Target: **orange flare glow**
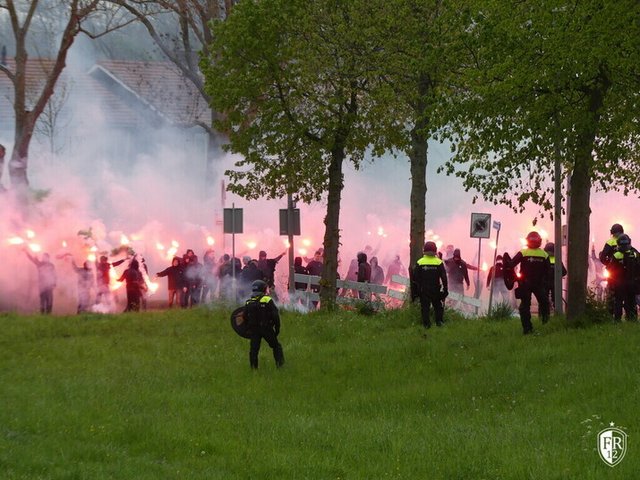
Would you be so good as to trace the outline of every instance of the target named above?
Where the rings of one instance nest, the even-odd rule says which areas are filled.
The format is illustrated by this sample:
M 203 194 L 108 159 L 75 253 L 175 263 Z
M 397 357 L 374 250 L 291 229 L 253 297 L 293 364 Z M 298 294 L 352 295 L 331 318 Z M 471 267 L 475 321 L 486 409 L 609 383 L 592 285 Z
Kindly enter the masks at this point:
M 215 240 L 212 236 L 208 236 L 206 240 L 208 246 L 213 246 L 215 244 Z
M 19 245 L 24 244 L 24 240 L 22 238 L 18 237 L 13 237 L 8 239 L 8 243 L 12 245 Z

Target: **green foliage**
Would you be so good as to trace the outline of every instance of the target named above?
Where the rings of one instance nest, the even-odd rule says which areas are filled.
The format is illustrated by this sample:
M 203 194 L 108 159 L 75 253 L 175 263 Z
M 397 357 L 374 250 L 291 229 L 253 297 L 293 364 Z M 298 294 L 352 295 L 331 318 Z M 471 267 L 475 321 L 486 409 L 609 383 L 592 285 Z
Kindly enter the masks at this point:
M 367 68 L 367 53 L 376 46 L 368 45 L 363 33 L 369 19 L 364 16 L 365 0 L 349 2 L 292 0 L 249 1 L 238 3 L 226 21 L 217 23 L 214 30 L 216 40 L 211 50 L 211 56 L 203 60 L 202 67 L 206 77 L 206 88 L 216 108 L 226 114 L 217 127 L 229 134 L 228 150 L 242 154 L 243 158 L 235 163 L 236 169 L 225 172 L 230 178 L 229 190 L 252 200 L 261 197 L 279 198 L 291 193 L 306 202 L 317 200 L 328 188 L 328 167 L 337 149 L 358 167 L 368 147 L 381 154 L 387 135 L 380 135 L 388 120 L 375 114 L 369 94 L 375 79 Z
M 445 170 L 462 178 L 467 189 L 477 190 L 484 198 L 508 205 L 521 212 L 529 202 L 549 210 L 553 203 L 553 185 L 549 180 L 552 176 L 554 159 L 560 157 L 564 165 L 563 175 L 571 176 L 582 150 L 587 149 L 590 160 L 586 173 L 595 185 L 603 190 L 618 189 L 626 192 L 640 187 L 639 130 L 635 121 L 640 106 L 635 99 L 640 83 L 636 68 L 640 59 L 640 44 L 636 41 L 640 33 L 640 5 L 634 1 L 606 2 L 584 1 L 570 7 L 555 1 L 507 3 L 489 0 L 477 2 L 468 41 L 475 50 L 476 64 L 467 71 L 459 94 L 451 97 L 451 108 L 457 111 L 457 118 L 451 125 L 456 145 L 453 160 Z
M 638 378 L 632 361 L 640 336 L 637 324 L 604 324 L 578 330 L 563 329 L 555 320 L 539 328 L 540 336 L 523 338 L 518 323 L 457 319 L 425 332 L 419 323 L 419 312 L 412 308 L 365 317 L 348 311 L 302 315 L 283 311 L 281 339 L 287 362 L 282 370 L 276 370 L 268 347 L 263 344 L 258 372 L 249 371 L 247 341 L 235 335 L 229 325 L 230 310 L 180 310 L 108 316 L 32 317 L 0 315 L 0 359 L 3 387 L 0 393 L 0 459 L 4 478 L 133 478 L 137 479 L 344 478 L 567 478 L 598 479 L 613 473 L 598 457 L 595 434 L 612 420 L 632 434 L 640 392 L 630 387 Z M 640 467 L 640 458 L 631 451 L 614 472 L 620 478 L 632 478 Z

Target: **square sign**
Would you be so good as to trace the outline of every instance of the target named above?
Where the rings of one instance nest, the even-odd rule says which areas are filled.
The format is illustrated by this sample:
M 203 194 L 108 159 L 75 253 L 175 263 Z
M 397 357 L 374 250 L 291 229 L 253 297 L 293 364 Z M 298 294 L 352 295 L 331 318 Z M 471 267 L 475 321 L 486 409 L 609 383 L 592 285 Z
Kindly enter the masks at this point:
M 223 232 L 226 234 L 243 233 L 243 210 L 240 208 L 224 208 L 223 213 Z
M 292 222 L 293 224 L 290 228 L 288 220 L 288 209 L 279 209 L 279 225 L 280 235 L 300 235 L 300 209 L 293 209 L 293 215 Z
M 491 214 L 479 213 L 472 213 L 471 216 L 470 237 L 475 238 L 490 238 L 491 228 L 492 225 L 491 220 Z

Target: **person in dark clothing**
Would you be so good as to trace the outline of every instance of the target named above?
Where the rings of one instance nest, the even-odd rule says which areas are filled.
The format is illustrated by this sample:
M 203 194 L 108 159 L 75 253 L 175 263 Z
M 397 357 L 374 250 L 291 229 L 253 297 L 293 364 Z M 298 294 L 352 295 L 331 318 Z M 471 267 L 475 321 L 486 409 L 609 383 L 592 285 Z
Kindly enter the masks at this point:
M 176 305 L 180 305 L 181 294 L 181 290 L 184 284 L 183 275 L 183 270 L 180 259 L 180 258 L 175 255 L 170 266 L 160 272 L 156 273 L 156 277 L 167 277 L 168 307 L 171 308 L 176 302 Z
M 407 271 L 402 263 L 399 255 L 396 255 L 392 261 L 387 268 L 387 271 L 384 283 L 388 285 L 393 289 L 401 289 L 403 286 L 400 284 L 393 281 L 393 276 L 396 275 L 403 276 L 407 276 Z
M 275 299 L 275 270 L 278 262 L 284 255 L 286 251 L 274 258 L 268 259 L 266 251 L 260 251 L 258 261 L 258 268 L 262 271 L 264 279 L 270 289 Z
M 258 356 L 262 339 L 264 339 L 272 349 L 275 363 L 278 368 L 282 367 L 284 363 L 284 356 L 282 347 L 277 338 L 280 332 L 280 319 L 278 309 L 271 297 L 267 295 L 267 283 L 261 280 L 255 280 L 252 285 L 252 296 L 245 302 L 245 311 L 244 315 L 251 333 L 249 358 L 251 369 L 258 369 Z
M 208 301 L 213 303 L 215 290 L 217 285 L 217 264 L 215 258 L 215 251 L 209 248 L 205 253 L 203 259 L 203 265 L 202 270 L 203 274 L 202 297 L 202 302 L 204 303 Z
M 140 311 L 141 300 L 143 293 L 147 290 L 147 286 L 145 282 L 142 274 L 139 268 L 139 262 L 135 259 L 133 259 L 129 266 L 118 280 L 120 282 L 126 282 L 127 304 L 124 312 L 136 311 Z
M 611 237 L 607 241 L 604 246 L 602 250 L 599 254 L 599 258 L 602 264 L 607 265 L 610 263 L 617 248 L 617 239 L 620 235 L 624 234 L 624 229 L 622 225 L 616 223 L 611 226 L 610 231 Z
M 317 250 L 314 255 L 313 259 L 307 263 L 306 269 L 307 269 L 309 275 L 321 276 L 323 271 L 323 259 L 321 250 Z
M 436 326 L 442 326 L 444 319 L 444 301 L 448 294 L 448 280 L 444 262 L 436 255 L 437 247 L 433 241 L 427 241 L 423 247 L 424 255 L 416 263 L 410 271 L 410 282 L 412 301 L 419 297 L 421 306 L 421 317 L 424 328 L 431 328 L 430 313 L 431 306 L 434 307 Z
M 548 279 L 547 280 L 547 287 L 548 295 L 550 299 L 550 310 L 552 307 L 555 312 L 555 265 L 556 261 L 555 256 L 555 244 L 552 242 L 547 242 L 543 250 L 548 254 L 550 266 Z M 561 262 L 562 277 L 567 276 L 567 271 L 563 263 Z
M 101 256 L 97 262 L 96 260 L 96 304 L 103 303 L 107 305 L 111 305 L 110 273 L 112 268 L 120 265 L 126 261 L 129 257 L 110 263 L 106 256 Z
M 218 272 L 219 298 L 222 299 L 230 300 L 232 296 L 233 284 L 231 257 L 227 254 L 225 254 L 221 257 Z M 236 272 L 237 275 L 240 272 Z
M 203 279 L 202 274 L 202 264 L 199 263 L 198 258 L 194 253 L 185 257 L 186 259 L 184 271 L 184 279 L 186 291 L 185 290 L 184 307 L 190 307 L 197 306 L 200 302 L 202 290 L 202 283 Z
M 366 283 L 370 283 L 371 277 L 371 267 L 367 260 L 367 254 L 363 252 L 359 252 L 357 255 L 358 266 L 357 275 L 357 282 Z M 358 297 L 361 299 L 370 299 L 370 295 L 369 295 L 362 291 L 358 291 Z
M 464 296 L 465 288 L 465 283 L 467 290 L 470 286 L 470 282 L 468 272 L 470 270 L 478 270 L 476 267 L 469 264 L 461 258 L 461 252 L 459 248 L 454 248 L 452 257 L 444 260 L 446 270 L 449 281 L 449 287 L 451 292 Z M 453 308 L 463 309 L 463 303 L 456 299 L 453 303 Z
M 620 224 L 616 223 L 611 226 L 610 231 L 611 237 L 608 239 L 598 257 L 601 263 L 606 266 L 610 265 L 613 259 L 613 256 L 617 249 L 617 238 L 624 233 L 624 227 Z M 614 316 L 614 290 L 611 282 L 609 280 L 606 291 L 606 300 L 607 308 L 610 314 Z
M 323 263 L 323 250 L 319 249 L 314 253 L 314 256 L 312 260 L 308 262 L 306 268 L 309 275 L 322 277 L 324 264 Z M 311 285 L 311 291 L 315 293 L 319 293 L 320 289 L 319 285 Z M 317 308 L 319 301 L 312 301 L 314 308 Z
M 259 270 L 257 261 L 248 257 L 248 261 L 243 269 L 239 272 L 238 293 L 238 298 L 245 298 L 251 294 L 253 282 L 257 280 L 263 280 L 263 273 Z
M 487 288 L 489 288 L 493 279 L 493 293 L 495 298 L 500 295 L 503 303 L 506 303 L 515 308 L 514 302 L 513 304 L 511 293 L 505 284 L 503 273 L 503 257 L 499 254 L 496 258 L 495 266 L 492 266 L 489 270 L 486 283 Z
M 53 291 L 56 286 L 57 280 L 57 276 L 55 266 L 51 263 L 49 253 L 44 253 L 41 260 L 31 255 L 27 249 L 23 250 L 29 259 L 37 268 L 40 304 L 40 312 L 43 314 L 49 314 L 52 312 L 53 302 Z
M 370 282 L 373 284 L 382 285 L 384 284 L 385 276 L 383 268 L 379 265 L 378 258 L 375 256 L 370 259 L 371 273 L 371 278 Z
M 294 257 L 294 273 L 297 274 L 309 275 L 308 269 L 302 265 L 302 261 L 303 261 L 302 257 Z M 301 282 L 295 282 L 294 286 L 296 290 L 306 291 L 307 287 L 307 283 Z
M 74 259 L 72 261 L 72 266 L 78 277 L 77 280 L 78 300 L 77 313 L 89 312 L 91 307 L 91 289 L 94 284 L 94 275 L 88 261 L 84 262 L 82 267 L 77 266 Z
M 519 312 L 524 335 L 533 333 L 533 326 L 531 322 L 531 295 L 535 296 L 537 300 L 542 323 L 546 323 L 549 318 L 549 303 L 547 282 L 549 277 L 550 265 L 548 255 L 541 247 L 542 239 L 538 232 L 532 231 L 526 236 L 527 247 L 516 254 L 509 262 L 511 268 L 520 265 L 516 298 L 520 299 Z
M 627 234 L 622 234 L 617 237 L 617 248 L 607 266 L 610 275 L 609 280 L 609 284 L 612 291 L 613 301 L 613 315 L 616 322 L 621 321 L 623 310 L 627 321 L 635 321 L 637 318 L 637 308 L 636 295 L 638 291 L 638 286 L 637 282 L 640 272 L 640 254 L 635 248 L 631 246 L 631 239 Z

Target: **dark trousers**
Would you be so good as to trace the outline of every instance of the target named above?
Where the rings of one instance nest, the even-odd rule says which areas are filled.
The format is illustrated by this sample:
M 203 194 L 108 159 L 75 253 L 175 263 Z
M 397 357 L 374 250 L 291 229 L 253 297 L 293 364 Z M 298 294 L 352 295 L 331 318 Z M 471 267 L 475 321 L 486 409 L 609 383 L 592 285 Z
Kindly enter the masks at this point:
M 539 309 L 539 315 L 541 318 L 543 323 L 547 323 L 549 316 L 549 299 L 547 290 L 545 286 L 535 286 L 524 284 L 520 284 L 518 288 L 519 290 L 518 294 L 520 301 L 519 312 L 523 330 L 525 334 L 529 333 L 533 330 L 533 326 L 531 322 L 531 298 L 532 294 L 536 297 Z
M 444 308 L 444 303 L 442 299 L 440 299 L 440 292 L 431 294 L 421 293 L 419 297 L 420 298 L 422 322 L 424 326 L 428 328 L 431 326 L 430 316 L 430 312 L 432 305 L 434 310 L 436 325 L 440 326 L 443 322 Z
M 133 290 L 126 290 L 127 296 L 127 305 L 124 312 L 135 311 L 139 311 L 141 303 L 141 293 L 139 289 Z
M 278 341 L 275 332 L 272 327 L 262 326 L 264 327 L 257 327 L 255 332 L 250 339 L 250 351 L 249 356 L 251 368 L 258 368 L 258 356 L 261 345 L 261 340 L 264 339 L 273 351 L 274 359 L 277 367 L 281 367 L 284 363 L 284 358 L 282 346 Z
M 53 289 L 47 289 L 40 292 L 40 312 L 43 314 L 49 314 L 52 312 L 53 300 Z
M 635 321 L 637 317 L 637 307 L 636 302 L 635 289 L 633 285 L 626 286 L 622 285 L 620 286 L 616 286 L 613 291 L 613 312 L 615 321 L 621 321 L 623 310 L 628 321 Z

